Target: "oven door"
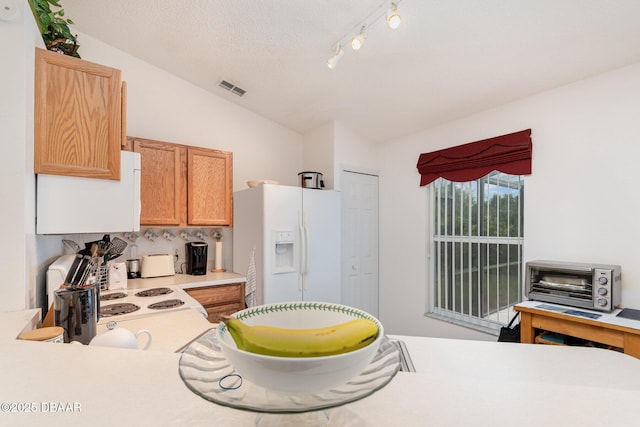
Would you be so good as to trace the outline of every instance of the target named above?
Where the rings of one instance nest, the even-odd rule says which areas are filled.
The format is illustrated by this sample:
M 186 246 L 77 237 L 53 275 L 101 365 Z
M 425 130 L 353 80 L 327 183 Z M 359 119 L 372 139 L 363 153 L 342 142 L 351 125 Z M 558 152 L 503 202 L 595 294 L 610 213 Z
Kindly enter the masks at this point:
M 592 309 L 594 308 L 593 274 L 593 270 L 589 268 L 552 266 L 533 264 L 527 263 L 526 280 L 527 296 L 530 300 L 534 300 Z

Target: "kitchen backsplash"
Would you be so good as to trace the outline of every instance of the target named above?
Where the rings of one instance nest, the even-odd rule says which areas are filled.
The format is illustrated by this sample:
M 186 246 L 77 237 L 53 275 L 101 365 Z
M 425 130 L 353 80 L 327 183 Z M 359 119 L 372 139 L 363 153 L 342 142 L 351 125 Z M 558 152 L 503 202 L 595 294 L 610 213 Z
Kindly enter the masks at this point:
M 115 260 L 123 262 L 130 258 L 131 245 L 137 245 L 138 257 L 151 254 L 178 254 L 178 260 L 175 264 L 175 273 L 185 273 L 186 269 L 185 258 L 185 243 L 196 241 L 208 243 L 207 270 L 214 269 L 215 255 L 215 232 L 220 232 L 221 238 L 223 255 L 222 268 L 228 271 L 232 271 L 232 229 L 228 228 L 204 229 L 179 229 L 157 228 L 142 228 L 138 233 L 110 233 L 111 238 L 118 237 L 126 241 L 128 245 L 121 257 Z M 68 246 L 63 244 L 61 240 L 70 240 L 83 247 L 85 243 L 101 239 L 104 234 L 72 234 L 60 236 L 61 246 L 66 254 L 74 253 Z

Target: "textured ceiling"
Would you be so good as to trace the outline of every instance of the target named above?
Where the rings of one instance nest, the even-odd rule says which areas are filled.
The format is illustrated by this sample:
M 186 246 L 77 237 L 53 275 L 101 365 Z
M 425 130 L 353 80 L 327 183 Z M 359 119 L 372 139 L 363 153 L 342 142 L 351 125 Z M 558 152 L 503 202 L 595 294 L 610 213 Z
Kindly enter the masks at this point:
M 373 12 L 386 9 L 390 2 L 363 0 L 61 0 L 67 15 L 80 31 L 168 71 L 192 83 L 302 134 L 335 119 L 354 131 L 375 141 L 386 141 L 551 88 L 640 61 L 640 0 L 403 0 L 400 5 L 404 23 L 395 31 L 388 30 L 381 18 L 371 25 L 365 45 L 358 53 L 348 48 L 334 71 L 325 67 L 334 45 L 352 31 Z M 248 91 L 241 98 L 217 86 L 222 78 Z

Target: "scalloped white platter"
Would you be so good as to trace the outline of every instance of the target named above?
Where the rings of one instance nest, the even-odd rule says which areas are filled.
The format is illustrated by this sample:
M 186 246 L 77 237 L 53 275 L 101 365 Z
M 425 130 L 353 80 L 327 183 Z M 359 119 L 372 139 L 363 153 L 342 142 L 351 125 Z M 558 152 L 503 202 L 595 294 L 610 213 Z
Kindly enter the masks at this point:
M 322 392 L 310 394 L 302 393 L 288 393 L 268 390 L 252 383 L 236 373 L 222 352 L 216 337 L 216 330 L 212 329 L 189 345 L 181 356 L 179 363 L 179 373 L 186 386 L 194 393 L 211 402 L 235 408 L 268 413 L 294 413 L 319 410 L 334 407 L 358 400 L 371 394 L 388 384 L 400 369 L 400 353 L 385 335 L 376 354 L 368 366 L 363 372 L 342 385 Z

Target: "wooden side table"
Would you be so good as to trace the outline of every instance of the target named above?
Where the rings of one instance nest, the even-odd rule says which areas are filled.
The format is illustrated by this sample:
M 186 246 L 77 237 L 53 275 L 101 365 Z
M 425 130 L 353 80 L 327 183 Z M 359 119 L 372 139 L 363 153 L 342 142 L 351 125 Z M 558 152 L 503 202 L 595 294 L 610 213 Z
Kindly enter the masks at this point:
M 615 315 L 604 313 L 596 320 L 561 312 L 542 309 L 535 307 L 543 303 L 528 301 L 517 305 L 513 308 L 521 314 L 520 324 L 521 343 L 535 343 L 535 329 L 540 329 L 621 348 L 625 353 L 640 359 L 640 322 L 634 321 L 618 321 Z M 627 325 L 637 323 L 638 328 Z M 574 309 L 580 311 L 582 309 Z

